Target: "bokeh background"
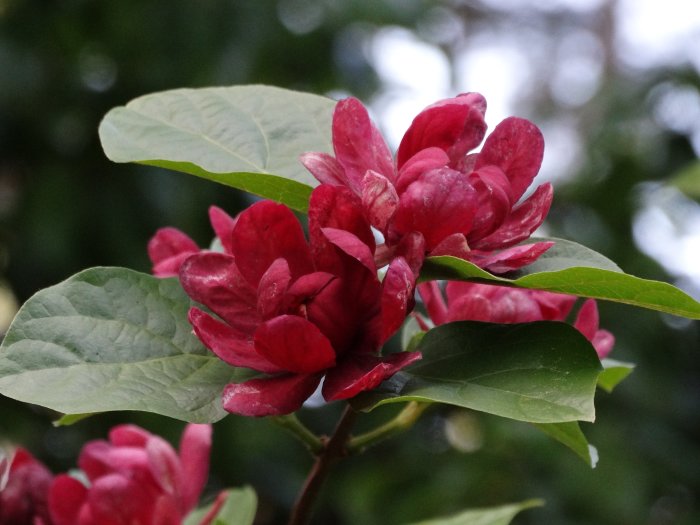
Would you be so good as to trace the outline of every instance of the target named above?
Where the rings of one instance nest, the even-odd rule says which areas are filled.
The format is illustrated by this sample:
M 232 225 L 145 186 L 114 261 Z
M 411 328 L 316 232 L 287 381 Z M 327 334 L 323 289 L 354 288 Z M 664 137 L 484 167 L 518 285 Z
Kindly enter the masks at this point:
M 214 183 L 149 167 L 111 164 L 102 153 L 96 131 L 101 117 L 112 107 L 149 92 L 179 87 L 264 83 L 339 97 L 351 94 L 366 102 L 394 146 L 415 113 L 432 101 L 464 91 L 482 91 L 491 105 L 486 116 L 491 127 L 511 113 L 528 118 L 543 128 L 547 147 L 540 179 L 555 183 L 555 201 L 543 232 L 576 240 L 607 255 L 631 274 L 673 282 L 698 298 L 700 287 L 700 13 L 694 0 L 482 0 L 478 1 L 358 0 L 122 0 L 116 3 L 81 0 L 0 0 L 0 321 L 4 331 L 16 308 L 33 293 L 91 265 L 118 265 L 149 271 L 145 243 L 158 226 L 177 225 L 205 246 L 211 238 L 205 209 L 214 203 L 235 214 L 250 197 Z M 598 466 L 591 470 L 569 451 L 527 425 L 463 410 L 433 409 L 408 433 L 335 468 L 314 523 L 397 525 L 459 510 L 541 497 L 547 505 L 521 514 L 515 524 L 688 525 L 700 523 L 700 333 L 698 323 L 619 305 L 601 304 L 602 324 L 617 335 L 614 358 L 637 363 L 637 370 L 611 395 L 599 392 L 597 423 L 582 428 L 601 455 Z M 224 486 L 253 485 L 260 496 L 259 524 L 281 523 L 311 463 L 303 448 L 270 422 L 231 416 L 215 425 L 215 450 L 208 494 Z M 176 441 L 183 423 L 145 414 L 120 413 L 95 416 L 70 427 L 53 428 L 56 415 L 0 396 L 0 441 L 24 444 L 57 472 L 72 468 L 82 443 L 103 436 L 115 422 L 133 421 Z M 317 431 L 329 431 L 337 406 L 305 410 L 301 417 Z M 366 418 L 365 425 L 389 418 L 393 409 L 381 409 Z

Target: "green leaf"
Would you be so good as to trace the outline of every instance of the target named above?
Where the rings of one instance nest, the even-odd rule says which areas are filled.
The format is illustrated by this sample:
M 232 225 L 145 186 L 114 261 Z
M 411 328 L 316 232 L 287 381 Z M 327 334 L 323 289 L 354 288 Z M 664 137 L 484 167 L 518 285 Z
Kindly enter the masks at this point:
M 601 366 L 592 346 L 576 329 L 564 323 L 546 322 L 506 325 L 462 321 L 439 326 L 427 332 L 416 349 L 423 353 L 423 359 L 405 371 L 398 373 L 374 390 L 357 397 L 353 402 L 357 409 L 369 410 L 386 403 L 413 401 L 445 403 L 481 411 L 517 420 L 540 423 L 552 423 L 577 420 L 594 421 L 593 400 L 596 382 Z
M 212 525 L 253 525 L 257 507 L 257 497 L 255 492 L 249 485 L 238 489 L 229 489 L 223 492 L 225 500 L 219 511 L 212 521 Z M 184 521 L 183 525 L 199 525 L 202 520 L 216 503 L 212 503 L 204 508 L 193 511 Z
M 623 273 L 610 261 L 596 252 L 570 241 L 552 239 L 557 243 L 534 263 L 506 277 L 494 276 L 466 260 L 445 256 L 427 258 L 421 273 L 421 280 L 462 280 L 483 282 L 488 284 L 505 285 L 523 288 L 544 290 L 623 303 L 694 319 L 700 319 L 700 303 L 668 283 L 644 279 Z
M 53 422 L 53 427 L 69 426 L 79 422 L 83 420 L 97 414 L 93 413 L 85 413 L 83 414 L 66 414 L 61 417 L 57 420 Z
M 517 514 L 524 510 L 535 507 L 543 506 L 544 502 L 541 500 L 534 499 L 514 504 L 509 504 L 497 507 L 476 509 L 468 510 L 456 515 L 413 523 L 412 525 L 508 525 Z
M 606 358 L 601 361 L 604 368 L 598 379 L 598 386 L 609 393 L 623 380 L 632 372 L 635 367 L 634 364 Z
M 176 279 L 160 279 L 123 268 L 93 268 L 82 272 L 61 283 L 38 292 L 23 305 L 12 324 L 0 348 L 0 393 L 15 399 L 44 406 L 68 414 L 78 414 L 119 410 L 136 410 L 152 412 L 191 422 L 215 422 L 225 415 L 220 403 L 220 394 L 227 383 L 241 379 L 249 372 L 231 367 L 206 350 L 193 334 L 186 315 L 190 302 Z
M 533 425 L 549 436 L 563 444 L 569 448 L 574 452 L 588 465 L 594 469 L 598 461 L 598 453 L 596 448 L 589 444 L 585 436 L 581 430 L 578 422 L 566 422 L 562 423 L 540 424 Z
M 331 152 L 331 124 L 335 101 L 324 97 L 263 85 L 170 90 L 140 97 L 107 113 L 99 127 L 99 134 L 106 156 L 114 162 L 133 162 L 162 167 L 191 174 L 275 200 L 301 211 L 307 210 L 309 193 L 317 182 L 298 160 L 300 154 L 310 151 Z

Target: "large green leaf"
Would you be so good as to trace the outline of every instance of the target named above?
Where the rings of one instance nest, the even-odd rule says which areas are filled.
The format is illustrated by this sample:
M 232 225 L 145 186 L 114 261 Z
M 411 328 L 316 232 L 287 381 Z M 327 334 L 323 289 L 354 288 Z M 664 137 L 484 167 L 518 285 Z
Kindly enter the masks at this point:
M 593 399 L 597 377 L 601 370 L 601 365 L 590 343 L 575 329 L 565 323 L 547 322 L 507 325 L 462 321 L 439 326 L 426 333 L 416 348 L 423 353 L 423 359 L 405 371 L 396 374 L 377 389 L 360 396 L 353 402 L 357 408 L 367 410 L 386 403 L 411 401 L 440 402 L 482 411 L 513 419 L 538 423 L 553 423 L 579 420 L 594 421 Z
M 553 238 L 556 244 L 535 262 L 505 277 L 495 276 L 465 260 L 445 256 L 427 258 L 421 273 L 421 279 L 465 280 L 543 290 L 613 301 L 656 310 L 693 319 L 700 319 L 700 303 L 669 283 L 643 279 L 621 272 L 617 266 L 608 259 L 594 251 L 572 242 Z
M 331 151 L 331 123 L 335 102 L 325 97 L 262 85 L 172 90 L 143 96 L 108 112 L 99 127 L 99 135 L 107 157 L 116 162 L 133 162 L 163 167 L 192 174 L 278 201 L 301 211 L 305 210 L 311 189 L 317 183 L 298 160 L 299 155 L 308 151 Z
M 522 511 L 531 508 L 541 506 L 544 504 L 542 500 L 530 500 L 520 503 L 503 505 L 498 507 L 475 509 L 465 511 L 453 516 L 428 520 L 414 523 L 410 525 L 508 525 L 517 514 Z
M 598 453 L 596 448 L 589 444 L 585 436 L 581 430 L 578 422 L 565 422 L 563 423 L 539 424 L 535 424 L 536 427 L 549 436 L 563 444 L 569 448 L 574 452 L 587 464 L 594 469 L 598 461 Z
M 212 525 L 252 525 L 254 521 L 257 508 L 257 497 L 255 491 L 250 487 L 246 486 L 239 489 L 229 489 L 221 493 L 218 497 L 225 499 L 219 510 L 213 519 Z M 213 503 L 204 508 L 193 511 L 185 520 L 183 525 L 199 525 L 204 518 L 211 510 L 214 504 Z
M 23 305 L 11 326 L 0 349 L 0 393 L 15 399 L 44 406 L 68 414 L 79 414 L 119 410 L 136 410 L 152 412 L 191 422 L 214 422 L 225 415 L 220 403 L 220 394 L 226 384 L 243 376 L 246 372 L 228 366 L 204 348 L 191 331 L 186 315 L 190 302 L 175 279 L 160 279 L 123 268 L 93 268 L 82 272 L 59 284 L 38 292 Z

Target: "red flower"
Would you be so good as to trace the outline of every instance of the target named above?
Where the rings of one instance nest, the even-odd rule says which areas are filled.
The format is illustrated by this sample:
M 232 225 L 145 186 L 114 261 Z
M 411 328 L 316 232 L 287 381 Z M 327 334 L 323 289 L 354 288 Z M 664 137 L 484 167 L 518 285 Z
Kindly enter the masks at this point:
M 487 103 L 478 93 L 468 93 L 430 105 L 416 117 L 401 141 L 395 164 L 386 144 L 361 103 L 353 97 L 340 101 L 334 112 L 332 133 L 335 156 L 319 153 L 305 153 L 300 160 L 320 182 L 349 188 L 361 198 L 370 223 L 384 234 L 385 242 L 377 254 L 378 261 L 383 262 L 404 251 L 404 237 L 419 233 L 423 237 L 427 255 L 452 255 L 466 259 L 490 271 L 501 273 L 529 264 L 553 244 L 545 241 L 520 247 L 515 245 L 528 237 L 544 220 L 552 200 L 551 184 L 540 185 L 530 197 L 518 203 L 539 170 L 544 148 L 543 138 L 538 128 L 527 120 L 511 117 L 500 123 L 486 140 L 479 154 L 467 154 L 481 143 L 487 128 L 483 119 Z
M 382 357 L 377 354 L 381 344 L 397 330 L 412 307 L 415 279 L 410 257 L 396 257 L 380 284 L 373 258 L 374 239 L 358 198 L 347 189 L 322 185 L 312 193 L 309 212 L 310 244 L 305 239 L 300 225 L 289 208 L 269 201 L 258 202 L 241 213 L 228 239 L 230 253 L 199 253 L 188 258 L 180 270 L 181 284 L 190 297 L 206 306 L 221 319 L 217 319 L 197 308 L 191 309 L 189 318 L 200 341 L 230 365 L 257 370 L 267 375 L 238 384 L 229 384 L 222 395 L 226 411 L 252 416 L 278 415 L 297 411 L 325 377 L 322 391 L 326 400 L 345 399 L 372 388 L 421 356 L 416 353 L 399 353 Z
M 177 276 L 182 262 L 191 255 L 200 251 L 200 247 L 187 235 L 174 227 L 166 227 L 158 230 L 148 243 L 148 254 L 153 265 L 152 272 L 154 276 L 163 278 Z M 210 222 L 219 240 L 228 238 L 236 221 L 218 207 L 212 205 L 209 209 Z M 229 247 L 221 241 L 223 250 L 227 251 Z
M 508 324 L 530 322 L 542 320 L 565 321 L 577 298 L 574 296 L 543 291 L 522 289 L 500 286 L 452 281 L 448 282 L 445 291 L 447 299 L 446 302 L 436 281 L 419 285 L 419 292 L 425 304 L 428 314 L 435 325 L 461 320 L 469 320 Z M 614 336 L 608 331 L 599 329 L 599 321 L 597 305 L 594 299 L 587 299 L 579 310 L 574 325 L 593 345 L 601 360 L 610 353 L 614 344 Z
M 111 429 L 108 442 L 100 440 L 90 442 L 83 447 L 79 459 L 79 466 L 89 481 L 87 485 L 72 476 L 60 475 L 55 478 L 49 493 L 49 505 L 54 525 L 181 525 L 184 518 L 196 505 L 207 479 L 212 426 L 191 424 L 186 427 L 181 440 L 179 454 L 164 440 L 135 425 L 122 425 Z
M 51 525 L 47 503 L 49 486 L 53 477 L 49 470 L 24 449 L 19 448 L 9 460 L 5 459 L 0 459 L 0 525 Z M 3 479 L 7 481 L 3 487 Z

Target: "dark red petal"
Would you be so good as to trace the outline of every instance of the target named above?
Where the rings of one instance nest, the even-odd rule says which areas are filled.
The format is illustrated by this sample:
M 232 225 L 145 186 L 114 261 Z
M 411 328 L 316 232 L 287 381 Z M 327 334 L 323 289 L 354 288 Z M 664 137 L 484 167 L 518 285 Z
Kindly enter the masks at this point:
M 399 172 L 396 184 L 395 183 L 396 191 L 400 194 L 413 182 L 419 178 L 422 173 L 442 167 L 447 167 L 450 161 L 449 157 L 442 149 L 435 147 L 431 147 L 419 151 L 405 162 Z
M 415 305 L 414 292 L 416 281 L 416 275 L 403 257 L 397 257 L 391 263 L 382 282 L 382 309 L 381 320 L 382 328 L 381 342 L 385 341 L 399 329 L 408 315 Z
M 307 303 L 311 301 L 327 287 L 336 277 L 330 273 L 324 272 L 316 272 L 302 276 L 291 285 L 287 291 L 284 309 L 294 309 L 303 303 Z
M 212 205 L 209 209 L 209 216 L 210 222 L 226 253 L 232 254 L 231 236 L 237 219 L 233 218 L 220 208 Z
M 384 176 L 372 170 L 368 170 L 362 180 L 362 191 L 361 193 L 362 203 L 367 213 L 370 223 L 381 232 L 385 232 L 388 224 L 398 205 L 398 195 L 392 183 Z
M 570 295 L 536 290 L 532 290 L 531 294 L 536 301 L 540 304 L 544 320 L 555 320 L 564 321 L 568 315 L 577 299 L 577 297 Z
M 553 196 L 553 190 L 551 184 L 547 183 L 538 187 L 534 193 L 514 209 L 502 224 L 493 233 L 483 238 L 471 242 L 472 248 L 483 250 L 500 249 L 508 247 L 526 239 L 540 226 L 546 217 L 550 208 Z
M 419 179 L 412 183 L 400 197 L 400 203 L 393 220 L 388 241 L 395 242 L 391 237 L 399 237 L 412 232 L 419 232 L 424 236 L 427 250 L 431 250 L 445 238 L 455 233 L 466 234 L 470 231 L 476 210 L 476 193 L 465 177 L 460 173 L 447 168 L 443 168 L 424 173 Z
M 188 424 L 183 432 L 179 448 L 179 457 L 182 468 L 182 482 L 180 490 L 181 504 L 184 512 L 188 512 L 196 506 L 206 483 L 209 470 L 212 428 L 209 424 Z
M 144 447 L 120 446 L 116 447 L 102 440 L 94 440 L 83 446 L 78 461 L 79 468 L 85 473 L 88 478 L 92 481 L 116 471 L 123 472 L 129 472 L 131 477 L 138 477 L 147 484 L 154 485 L 154 480 L 150 473 L 147 456 Z
M 129 476 L 115 473 L 104 476 L 94 481 L 88 493 L 87 498 L 95 523 L 102 525 L 131 525 L 135 523 L 151 523 L 153 510 L 153 498 L 156 494 L 142 486 L 137 479 L 133 479 Z
M 515 270 L 532 263 L 537 259 L 555 243 L 547 241 L 530 244 L 514 246 L 506 249 L 497 253 L 480 252 L 474 249 L 469 255 L 468 260 L 472 262 L 481 268 L 496 274 L 505 273 Z
M 315 391 L 323 374 L 304 375 L 299 373 L 275 377 L 254 379 L 238 384 L 233 383 L 226 386 L 222 396 L 223 407 L 227 412 L 248 416 L 260 417 L 265 416 L 289 414 L 299 409 L 307 398 Z
M 180 496 L 180 489 L 183 479 L 183 475 L 181 465 L 178 456 L 170 444 L 159 436 L 154 435 L 149 440 L 145 448 L 147 454 L 150 470 L 161 491 L 174 496 Z
M 312 374 L 326 369 L 335 365 L 335 352 L 329 340 L 315 325 L 304 318 L 292 315 L 282 315 L 267 321 L 260 326 L 255 334 L 255 346 L 257 351 L 272 363 L 287 371 L 299 374 Z
M 207 252 L 194 255 L 187 259 L 180 269 L 180 281 L 186 293 L 194 300 L 205 305 L 228 323 L 238 332 L 251 335 L 261 320 L 257 307 L 257 291 L 240 273 L 232 255 L 220 253 Z
M 615 342 L 615 338 L 613 334 L 606 330 L 598 330 L 593 338 L 592 343 L 598 355 L 599 359 L 603 359 L 607 357 L 612 350 Z
M 196 507 L 209 475 L 209 457 L 211 449 L 211 439 L 212 429 L 211 425 L 201 425 L 190 423 L 185 427 L 180 440 L 180 449 L 178 454 L 182 468 L 182 478 L 180 488 L 181 503 L 185 513 Z
M 168 227 L 159 229 L 153 237 L 149 240 L 147 249 L 150 260 L 153 264 L 152 271 L 153 275 L 160 277 L 169 277 L 176 276 L 183 261 L 191 254 L 199 252 L 199 248 L 195 242 L 188 236 L 176 228 Z
M 140 447 L 144 447 L 148 441 L 152 436 L 154 435 L 142 428 L 132 424 L 122 424 L 112 428 L 109 433 L 109 440 L 112 445 L 117 446 Z
M 397 163 L 399 170 L 414 155 L 421 150 L 431 147 L 438 147 L 447 153 L 453 163 L 457 162 L 469 151 L 477 146 L 483 139 L 486 129 L 486 125 L 483 119 L 486 107 L 485 99 L 479 93 L 466 93 L 453 98 L 442 100 L 424 109 L 413 121 L 402 140 L 397 153 Z
M 430 318 L 435 325 L 440 325 L 446 322 L 447 314 L 447 307 L 441 291 L 438 282 L 434 281 L 430 281 L 418 285 L 418 291 L 422 299 L 428 314 Z
M 460 233 L 455 233 L 444 238 L 429 254 L 431 256 L 449 256 L 461 258 L 469 260 L 471 254 L 471 250 L 464 234 Z
M 322 184 L 328 184 L 336 186 L 349 186 L 347 178 L 342 167 L 335 158 L 325 153 L 320 153 L 311 152 L 300 155 L 300 161 L 315 178 Z
M 357 194 L 361 194 L 361 182 L 367 170 L 373 170 L 383 175 L 391 181 L 395 180 L 393 159 L 390 150 L 378 130 L 371 121 L 367 111 L 360 101 L 354 98 L 347 98 L 337 103 L 333 117 L 333 143 L 336 159 L 344 169 L 350 189 Z
M 257 288 L 261 277 L 271 264 L 277 259 L 282 258 L 287 261 L 293 279 L 313 271 L 309 249 L 300 224 L 290 209 L 283 205 L 268 201 L 261 201 L 253 205 L 240 214 L 233 231 L 232 244 L 237 266 L 240 272 L 253 287 Z
M 422 358 L 420 352 L 400 352 L 381 357 L 365 354 L 348 358 L 339 365 L 328 372 L 325 378 L 322 390 L 324 398 L 328 401 L 352 398 L 361 392 L 375 388 L 383 381 L 389 378 L 400 370 Z
M 285 295 L 291 281 L 291 275 L 289 267 L 285 259 L 276 259 L 261 278 L 258 288 L 258 311 L 263 319 L 268 319 L 282 313 L 282 307 L 285 300 Z
M 490 165 L 498 166 L 507 176 L 511 183 L 513 202 L 517 202 L 532 182 L 540 167 L 542 161 L 544 149 L 544 139 L 539 129 L 533 124 L 527 120 L 515 117 L 509 117 L 497 125 L 493 132 L 488 136 L 476 161 L 475 169 Z
M 499 286 L 454 281 L 448 283 L 446 289 L 449 310 L 448 321 L 471 320 L 499 323 L 517 323 L 537 321 L 543 318 L 539 303 L 534 299 L 530 290 L 526 290 Z
M 368 246 L 372 253 L 375 249 L 375 240 L 361 202 L 360 198 L 346 188 L 336 187 L 328 185 L 320 185 L 312 193 L 308 212 L 309 220 L 309 231 L 311 247 L 317 269 L 332 272 L 337 268 L 337 257 L 335 248 L 331 245 L 322 231 L 323 228 L 333 228 L 350 232 Z
M 87 497 L 88 489 L 78 480 L 68 475 L 62 474 L 55 478 L 49 490 L 48 499 L 49 509 L 52 521 L 54 525 L 75 525 L 79 523 L 78 517 Z
M 280 367 L 270 362 L 256 351 L 253 343 L 252 336 L 244 336 L 225 323 L 217 320 L 197 308 L 191 308 L 189 312 L 189 320 L 194 329 L 195 333 L 202 343 L 221 359 L 232 366 L 242 367 L 269 373 L 275 373 L 281 371 Z
M 593 299 L 587 299 L 583 304 L 578 313 L 574 326 L 576 328 L 590 341 L 594 338 L 599 326 L 599 315 L 596 301 Z
M 347 231 L 334 228 L 322 228 L 322 232 L 329 242 L 360 263 L 369 270 L 372 274 L 376 274 L 377 269 L 375 265 L 373 255 L 369 247 L 365 244 L 355 235 Z
M 423 236 L 420 232 L 413 232 L 404 235 L 396 249 L 394 255 L 403 257 L 406 261 L 417 279 L 419 275 L 420 270 L 425 259 L 425 240 Z
M 475 247 L 474 241 L 485 237 L 501 226 L 507 216 L 511 213 L 511 209 L 514 202 L 511 198 L 510 183 L 504 173 L 497 166 L 487 166 L 473 172 L 469 176 L 469 181 L 476 191 L 478 196 L 478 208 L 471 231 L 468 236 L 468 241 L 472 247 Z

